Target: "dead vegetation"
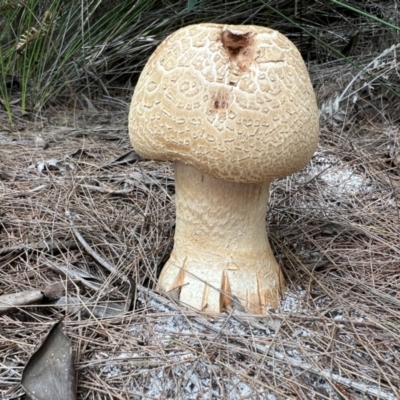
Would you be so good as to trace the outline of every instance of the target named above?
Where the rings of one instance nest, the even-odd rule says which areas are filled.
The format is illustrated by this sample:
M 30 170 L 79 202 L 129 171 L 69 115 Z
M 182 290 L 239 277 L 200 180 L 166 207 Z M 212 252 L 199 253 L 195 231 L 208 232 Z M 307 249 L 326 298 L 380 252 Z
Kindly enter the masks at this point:
M 23 367 L 52 324 L 65 315 L 65 329 L 75 349 L 79 398 L 237 398 L 396 399 L 400 395 L 399 298 L 400 275 L 399 214 L 400 170 L 395 160 L 400 151 L 398 115 L 389 105 L 384 111 L 372 106 L 367 117 L 355 111 L 356 101 L 341 122 L 332 117 L 322 117 L 321 143 L 310 165 L 297 175 L 274 183 L 268 221 L 275 252 L 289 281 L 280 310 L 271 310 L 269 318 L 259 319 L 234 311 L 220 318 L 204 318 L 158 295 L 152 290 L 154 282 L 171 249 L 174 226 L 174 190 L 172 170 L 169 164 L 144 161 L 124 162 L 122 155 L 130 152 L 126 124 L 127 110 L 72 114 L 69 110 L 48 113 L 41 119 L 31 122 L 29 116 L 21 117 L 13 130 L 1 125 L 1 160 L 0 294 L 10 294 L 43 287 L 56 282 L 64 282 L 67 305 L 55 304 L 49 298 L 39 305 L 21 306 L 18 311 L 0 316 L 1 354 L 0 392 L 3 399 L 21 398 L 23 391 L 19 384 Z M 115 310 L 104 319 L 105 306 Z M 65 270 L 75 271 L 76 276 L 66 275 Z M 132 299 L 132 289 L 134 310 L 128 312 Z M 133 278 L 132 286 L 124 277 Z

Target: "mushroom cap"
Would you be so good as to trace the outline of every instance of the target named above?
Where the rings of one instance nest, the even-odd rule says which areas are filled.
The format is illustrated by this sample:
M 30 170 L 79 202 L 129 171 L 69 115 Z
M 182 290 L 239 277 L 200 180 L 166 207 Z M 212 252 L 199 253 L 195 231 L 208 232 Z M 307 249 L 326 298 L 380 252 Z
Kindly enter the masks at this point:
M 315 96 L 304 61 L 294 44 L 279 32 L 265 27 L 240 25 L 235 26 L 206 23 L 184 27 L 167 37 L 150 57 L 140 76 L 132 99 L 129 116 L 129 133 L 134 150 L 144 158 L 159 160 L 182 161 L 215 178 L 242 183 L 253 183 L 272 180 L 292 174 L 305 166 L 315 151 L 319 134 L 319 118 Z

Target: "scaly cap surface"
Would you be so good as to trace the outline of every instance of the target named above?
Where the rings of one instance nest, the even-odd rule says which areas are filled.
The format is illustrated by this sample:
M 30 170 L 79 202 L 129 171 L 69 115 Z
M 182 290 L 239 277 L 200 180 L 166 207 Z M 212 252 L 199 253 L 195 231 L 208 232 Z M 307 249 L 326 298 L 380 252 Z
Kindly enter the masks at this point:
M 166 38 L 151 56 L 139 78 L 132 100 L 129 117 L 129 130 L 131 141 L 136 152 L 145 158 L 160 160 L 182 161 L 213 177 L 229 181 L 245 183 L 267 181 L 289 175 L 304 167 L 315 151 L 319 134 L 318 112 L 315 96 L 303 59 L 294 44 L 279 32 L 260 26 L 235 26 L 212 24 L 199 24 L 182 28 Z

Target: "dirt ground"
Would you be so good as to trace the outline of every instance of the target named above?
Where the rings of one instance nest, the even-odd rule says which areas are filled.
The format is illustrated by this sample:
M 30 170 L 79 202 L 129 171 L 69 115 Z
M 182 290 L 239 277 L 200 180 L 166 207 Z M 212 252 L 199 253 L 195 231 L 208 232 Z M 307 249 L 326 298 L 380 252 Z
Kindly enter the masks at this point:
M 0 397 L 7 400 L 25 398 L 20 382 L 24 366 L 53 324 L 63 318 L 63 327 L 74 349 L 78 399 L 399 399 L 400 393 L 400 124 L 396 113 L 382 112 L 383 108 L 347 106 L 333 117 L 321 115 L 321 141 L 313 159 L 302 172 L 273 183 L 267 219 L 270 241 L 288 283 L 280 307 L 261 319 L 235 310 L 218 317 L 200 315 L 181 306 L 154 291 L 154 283 L 172 248 L 174 229 L 174 180 L 171 164 L 137 159 L 131 151 L 127 130 L 128 99 L 123 99 L 115 110 L 98 105 L 93 111 L 49 109 L 42 116 L 18 113 L 13 127 L 0 110 L 0 295 L 45 288 L 52 283 L 62 283 L 62 294 L 0 315 Z M 319 96 L 321 110 L 329 109 L 327 99 Z

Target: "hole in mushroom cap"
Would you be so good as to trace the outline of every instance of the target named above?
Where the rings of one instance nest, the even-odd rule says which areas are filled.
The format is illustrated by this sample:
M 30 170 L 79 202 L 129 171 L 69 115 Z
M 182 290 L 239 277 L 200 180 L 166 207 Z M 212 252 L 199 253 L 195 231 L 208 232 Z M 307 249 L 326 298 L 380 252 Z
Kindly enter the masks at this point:
M 253 33 L 249 32 L 242 34 L 236 34 L 228 30 L 224 30 L 221 34 L 221 39 L 224 47 L 228 52 L 231 56 L 235 56 L 242 50 L 250 45 L 252 41 Z
M 248 45 L 252 35 L 251 32 L 247 32 L 243 34 L 236 34 L 228 30 L 224 30 L 221 35 L 222 43 L 223 41 L 224 46 L 229 47 L 227 46 L 235 47 L 233 48 Z
M 224 101 L 215 100 L 214 104 L 214 108 L 217 109 L 226 109 L 228 107 L 228 103 Z
M 251 63 L 253 62 L 255 53 L 255 43 L 254 36 L 255 36 L 253 32 L 247 32 L 242 34 L 234 33 L 229 30 L 223 30 L 221 33 L 221 40 L 224 48 L 228 54 L 230 59 L 235 62 L 239 69 L 239 70 L 243 72 L 248 69 Z
M 224 88 L 219 88 L 215 91 L 211 91 L 211 101 L 212 101 L 211 105 L 214 112 L 219 112 L 224 111 L 229 107 L 230 103 L 230 94 L 231 96 L 230 90 L 228 90 Z

